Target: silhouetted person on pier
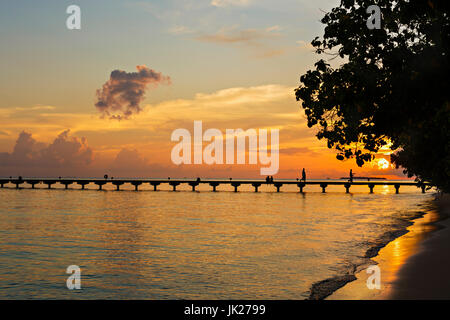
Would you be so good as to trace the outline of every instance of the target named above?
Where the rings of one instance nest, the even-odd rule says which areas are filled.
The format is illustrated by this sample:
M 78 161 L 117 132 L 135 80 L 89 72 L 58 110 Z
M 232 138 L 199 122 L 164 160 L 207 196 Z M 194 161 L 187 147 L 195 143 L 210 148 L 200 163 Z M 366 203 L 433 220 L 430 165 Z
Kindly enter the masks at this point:
M 303 168 L 302 173 L 302 178 L 303 182 L 306 182 L 306 173 L 305 168 Z
M 198 177 L 197 180 L 197 182 L 200 182 L 200 177 Z
M 270 183 L 273 183 L 274 179 L 273 180 L 273 176 L 270 176 Z
M 107 178 L 108 180 L 108 175 L 106 173 L 104 176 L 105 181 Z
M 353 181 L 353 174 L 352 169 L 350 169 L 349 178 L 349 182 L 352 183 Z
M 265 179 L 267 184 L 270 183 L 270 177 L 268 176 L 267 175 L 266 179 Z

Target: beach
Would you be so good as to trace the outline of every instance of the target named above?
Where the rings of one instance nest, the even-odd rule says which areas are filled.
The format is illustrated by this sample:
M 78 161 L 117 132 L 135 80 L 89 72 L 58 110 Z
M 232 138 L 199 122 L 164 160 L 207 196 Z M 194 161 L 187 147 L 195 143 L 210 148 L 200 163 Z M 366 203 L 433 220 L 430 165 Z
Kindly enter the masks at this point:
M 366 273 L 366 267 L 355 272 L 356 280 L 348 283 L 327 298 L 331 300 L 355 299 L 378 300 L 388 299 L 393 300 L 420 299 L 450 299 L 450 277 L 448 273 L 450 266 L 450 221 L 448 217 L 450 213 L 450 196 L 446 195 L 436 195 L 436 199 L 432 201 L 432 205 L 422 217 L 415 219 L 413 224 L 407 228 L 407 233 L 390 242 L 377 253 L 370 261 L 379 266 L 381 273 L 381 288 L 369 290 L 367 286 L 367 280 L 370 275 Z

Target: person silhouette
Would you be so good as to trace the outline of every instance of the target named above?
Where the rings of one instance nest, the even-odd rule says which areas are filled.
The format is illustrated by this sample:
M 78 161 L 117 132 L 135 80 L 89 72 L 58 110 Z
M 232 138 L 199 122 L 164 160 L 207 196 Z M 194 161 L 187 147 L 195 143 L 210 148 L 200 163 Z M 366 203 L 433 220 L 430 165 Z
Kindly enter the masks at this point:
M 267 185 L 270 181 L 270 177 L 268 176 L 266 176 L 266 180 L 265 178 Z
M 302 173 L 302 178 L 303 182 L 306 182 L 306 173 L 305 168 L 303 168 Z
M 350 169 L 349 178 L 349 182 L 352 183 L 353 181 L 353 174 L 352 169 Z

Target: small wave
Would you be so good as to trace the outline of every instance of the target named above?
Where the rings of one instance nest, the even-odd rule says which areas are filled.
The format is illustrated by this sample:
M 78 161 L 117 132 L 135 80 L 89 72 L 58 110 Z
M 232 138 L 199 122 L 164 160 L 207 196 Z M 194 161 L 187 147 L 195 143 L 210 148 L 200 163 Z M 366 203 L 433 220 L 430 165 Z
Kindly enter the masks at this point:
M 340 275 L 317 282 L 311 286 L 310 293 L 308 300 L 322 300 L 329 296 L 340 288 L 357 279 L 355 275 L 371 264 L 376 264 L 376 262 L 370 259 L 377 256 L 379 251 L 389 243 L 399 237 L 407 233 L 408 233 L 407 227 L 413 224 L 413 221 L 418 218 L 423 216 L 426 212 L 420 211 L 409 217 L 408 218 L 400 219 L 400 223 L 394 226 L 395 230 L 388 231 L 383 234 L 377 239 L 371 243 L 364 256 L 358 262 L 353 264 L 353 266 L 346 274 Z

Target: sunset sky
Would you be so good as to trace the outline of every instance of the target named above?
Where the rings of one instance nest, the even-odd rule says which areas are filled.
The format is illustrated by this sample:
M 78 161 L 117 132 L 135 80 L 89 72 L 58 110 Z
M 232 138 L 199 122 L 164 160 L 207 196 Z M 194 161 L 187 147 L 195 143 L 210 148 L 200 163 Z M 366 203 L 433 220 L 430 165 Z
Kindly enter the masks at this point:
M 323 26 L 319 21 L 326 11 L 339 4 L 339 0 L 213 0 L 119 1 L 115 0 L 79 1 L 44 0 L 38 1 L 3 1 L 0 5 L 0 64 L 2 72 L 0 79 L 0 175 L 47 176 L 102 176 L 106 173 L 118 176 L 191 177 L 259 177 L 259 165 L 173 165 L 170 156 L 175 143 L 171 141 L 171 133 L 178 128 L 193 130 L 193 120 L 202 120 L 204 129 L 265 129 L 276 128 L 280 130 L 280 171 L 276 176 L 282 178 L 296 178 L 304 166 L 311 178 L 337 178 L 348 174 L 350 167 L 358 175 L 403 176 L 400 170 L 392 169 L 387 162 L 382 160 L 358 169 L 353 160 L 343 162 L 336 160 L 334 151 L 327 149 L 325 141 L 317 141 L 314 128 L 307 128 L 303 110 L 293 95 L 301 74 L 312 68 L 318 57 L 309 44 L 314 37 L 323 34 Z M 67 30 L 66 25 L 66 9 L 71 3 L 81 7 L 81 30 Z M 114 91 L 128 92 L 129 88 L 143 91 L 129 97 L 130 105 L 117 110 L 122 102 L 114 98 Z M 380 154 L 379 159 L 390 158 L 386 155 Z

